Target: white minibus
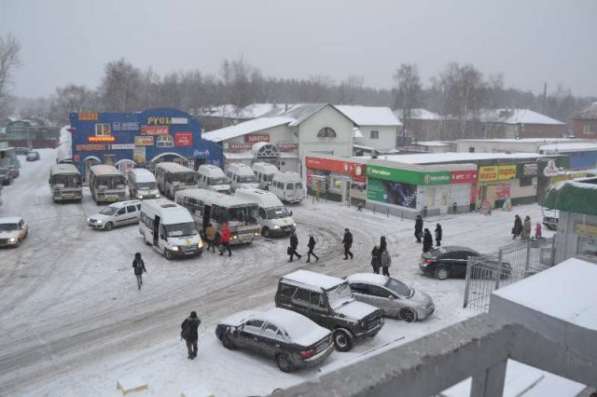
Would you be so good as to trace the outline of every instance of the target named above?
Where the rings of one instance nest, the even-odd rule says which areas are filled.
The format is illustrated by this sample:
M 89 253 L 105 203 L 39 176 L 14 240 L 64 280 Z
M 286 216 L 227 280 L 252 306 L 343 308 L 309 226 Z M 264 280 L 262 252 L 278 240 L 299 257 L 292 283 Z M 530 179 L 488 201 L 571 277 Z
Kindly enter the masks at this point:
M 113 166 L 109 165 L 102 164 L 98 165 L 95 165 L 90 168 L 90 174 L 89 185 L 92 196 L 96 203 L 108 203 L 125 200 L 126 194 L 126 183 L 124 175 Z
M 241 188 L 236 190 L 234 196 L 252 201 L 259 206 L 257 215 L 257 219 L 262 228 L 261 232 L 264 237 L 290 235 L 296 228 L 296 224 L 292 217 L 292 211 L 285 207 L 278 197 L 271 192 L 259 189 L 253 189 Z
M 231 190 L 230 181 L 221 168 L 211 164 L 204 164 L 199 167 L 197 173 L 197 186 L 203 188 L 226 194 L 230 194 Z
M 167 197 L 173 200 L 176 191 L 195 187 L 195 172 L 191 169 L 174 162 L 160 162 L 155 167 L 155 175 L 159 191 Z
M 251 168 L 247 165 L 243 163 L 232 163 L 228 165 L 226 173 L 231 182 L 231 187 L 233 191 L 239 188 L 258 188 L 259 185 L 255 174 Z
M 278 198 L 284 202 L 293 203 L 300 203 L 305 197 L 305 192 L 302 180 L 299 174 L 295 172 L 281 172 L 274 175 L 271 186 L 270 186 L 269 190 L 275 194 Z
M 132 199 L 140 199 L 159 198 L 160 194 L 157 187 L 157 182 L 155 177 L 149 170 L 142 168 L 133 168 L 127 174 L 129 190 L 129 194 Z
M 256 162 L 252 164 L 252 168 L 257 178 L 259 184 L 259 188 L 267 190 L 271 184 L 273 179 L 274 175 L 279 172 L 278 168 L 274 165 L 270 163 L 264 162 Z

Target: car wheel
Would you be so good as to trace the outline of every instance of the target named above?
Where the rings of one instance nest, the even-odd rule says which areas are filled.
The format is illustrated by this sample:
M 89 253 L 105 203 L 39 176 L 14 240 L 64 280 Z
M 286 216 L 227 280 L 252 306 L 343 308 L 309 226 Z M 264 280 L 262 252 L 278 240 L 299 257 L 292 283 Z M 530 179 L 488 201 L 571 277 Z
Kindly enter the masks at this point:
M 399 314 L 401 319 L 407 322 L 412 322 L 416 321 L 416 314 L 413 310 L 406 308 L 402 308 L 404 309 L 401 309 Z
M 342 352 L 346 352 L 351 350 L 353 346 L 353 339 L 349 332 L 345 330 L 335 330 L 333 336 L 334 344 L 337 350 Z
M 291 372 L 293 368 L 291 362 L 289 358 L 286 354 L 277 354 L 275 358 L 278 368 L 283 372 Z
M 224 347 L 230 350 L 234 350 L 236 349 L 236 345 L 232 342 L 228 336 L 229 335 L 223 335 L 222 339 L 222 343 Z
M 172 253 L 169 250 L 165 249 L 164 250 L 164 256 L 167 260 L 171 260 L 173 257 Z
M 267 227 L 263 227 L 262 230 L 262 235 L 267 238 L 271 237 L 270 236 L 270 232 L 268 228 Z
M 106 224 L 104 228 L 104 230 L 109 231 L 111 231 L 113 227 L 113 224 L 110 222 L 106 223 Z
M 435 273 L 436 278 L 440 280 L 444 280 L 448 278 L 449 274 L 448 269 L 444 267 L 441 267 L 437 269 Z

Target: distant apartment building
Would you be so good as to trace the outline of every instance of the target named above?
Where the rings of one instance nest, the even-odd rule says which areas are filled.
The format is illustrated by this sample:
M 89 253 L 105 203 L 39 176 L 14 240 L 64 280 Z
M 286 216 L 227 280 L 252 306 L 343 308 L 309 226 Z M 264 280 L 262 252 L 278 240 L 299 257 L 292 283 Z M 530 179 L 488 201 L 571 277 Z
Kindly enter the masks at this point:
M 597 139 L 597 102 L 593 102 L 591 105 L 574 114 L 570 122 L 572 130 L 576 138 L 593 139 Z

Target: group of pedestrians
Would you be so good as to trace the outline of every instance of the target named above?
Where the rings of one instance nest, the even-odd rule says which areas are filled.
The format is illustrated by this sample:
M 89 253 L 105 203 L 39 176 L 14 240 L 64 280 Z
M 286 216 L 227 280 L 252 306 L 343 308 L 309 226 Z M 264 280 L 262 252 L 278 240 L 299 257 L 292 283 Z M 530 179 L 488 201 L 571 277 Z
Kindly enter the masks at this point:
M 345 228 L 342 243 L 344 251 L 344 260 L 353 259 L 354 255 L 351 250 L 353 242 L 353 238 L 352 234 L 348 228 Z M 301 260 L 302 256 L 297 252 L 298 244 L 299 246 L 298 238 L 295 231 L 293 231 L 290 236 L 289 245 L 287 249 L 287 253 L 289 256 L 289 262 L 293 262 L 294 257 Z M 316 245 L 316 241 L 313 235 L 309 235 L 309 239 L 307 245 L 308 250 L 307 255 L 307 263 L 311 263 L 311 255 L 315 258 L 316 262 L 319 261 L 319 256 L 315 255 L 314 249 Z
M 381 236 L 379 245 L 374 246 L 371 253 L 371 264 L 374 273 L 379 274 L 380 268 L 382 269 L 382 274 L 389 277 L 390 275 L 389 270 L 391 263 L 391 256 L 387 248 L 387 242 L 385 236 Z
M 205 235 L 207 243 L 207 249 L 208 253 L 211 250 L 214 254 L 217 248 L 221 256 L 227 251 L 229 258 L 231 255 L 230 242 L 231 232 L 227 221 L 221 225 L 219 232 L 213 225 L 214 224 L 209 223 L 205 230 Z
M 417 243 L 422 243 L 423 245 L 422 249 L 424 253 L 429 252 L 433 247 L 433 236 L 428 228 L 424 228 L 424 224 L 423 219 L 421 215 L 417 215 L 415 222 L 415 229 L 414 233 Z M 441 224 L 437 223 L 434 231 L 435 239 L 435 246 L 440 248 L 443 237 L 443 229 Z
M 531 239 L 532 224 L 530 216 L 525 216 L 524 223 L 521 218 L 518 214 L 515 215 L 514 224 L 511 232 L 512 234 L 512 239 L 516 239 L 518 236 L 522 241 Z M 542 239 L 542 227 L 540 222 L 537 222 L 535 229 L 535 239 Z

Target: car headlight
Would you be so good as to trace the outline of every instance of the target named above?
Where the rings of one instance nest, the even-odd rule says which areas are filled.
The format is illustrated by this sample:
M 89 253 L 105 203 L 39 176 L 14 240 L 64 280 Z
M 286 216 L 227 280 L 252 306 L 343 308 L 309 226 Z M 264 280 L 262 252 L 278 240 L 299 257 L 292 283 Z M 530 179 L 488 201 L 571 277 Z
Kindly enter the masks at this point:
M 233 235 L 232 238 L 232 239 L 236 239 L 239 237 L 237 235 Z
M 178 251 L 179 249 L 179 247 L 177 246 L 171 246 L 170 249 L 172 251 Z
M 137 195 L 139 199 L 143 199 L 143 195 L 141 194 L 139 194 Z
M 13 237 L 14 238 L 10 238 L 9 241 L 9 243 L 16 243 L 17 241 L 17 239 Z
M 275 225 L 274 224 L 273 229 L 280 229 L 280 226 L 279 225 Z
M 160 198 L 160 194 L 158 193 L 156 193 L 155 196 L 156 198 Z
M 197 248 L 202 248 L 203 246 L 203 241 L 199 241 L 197 245 L 199 247 Z

